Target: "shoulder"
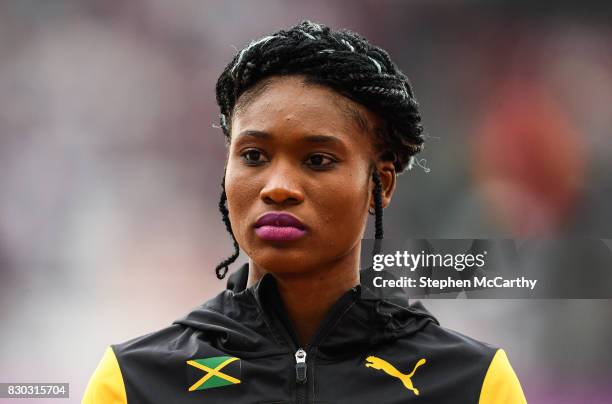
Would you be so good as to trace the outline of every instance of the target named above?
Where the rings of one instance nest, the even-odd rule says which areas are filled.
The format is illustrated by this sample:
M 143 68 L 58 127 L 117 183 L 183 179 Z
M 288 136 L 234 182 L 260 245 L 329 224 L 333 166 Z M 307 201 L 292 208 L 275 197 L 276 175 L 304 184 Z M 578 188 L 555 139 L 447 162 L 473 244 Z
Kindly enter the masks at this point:
M 492 359 L 483 382 L 478 404 L 500 404 L 504 403 L 511 404 L 515 404 L 526 403 L 526 401 L 520 382 L 509 361 L 505 351 L 499 348 Z
M 116 344 L 112 344 L 107 347 L 99 363 L 91 377 L 82 400 L 82 404 L 123 404 L 139 396 L 138 390 L 143 387 L 138 381 L 142 380 L 145 384 L 157 380 L 172 372 L 181 372 L 181 364 L 185 362 L 190 347 L 195 350 L 202 346 L 194 340 L 194 330 L 179 324 L 174 324 L 168 327 Z M 158 374 L 161 370 L 164 375 Z
M 110 345 L 113 350 L 120 361 L 137 356 L 147 356 L 154 355 L 160 352 L 170 352 L 176 349 L 178 341 L 188 341 L 194 330 L 179 324 L 173 324 L 164 328 L 130 339 L 126 341 Z
M 434 402 L 443 403 L 449 402 L 449 397 L 457 401 L 483 404 L 504 403 L 526 403 L 519 380 L 511 365 L 505 350 L 498 346 L 477 339 L 455 330 L 440 325 L 436 319 L 431 317 L 430 321 L 420 322 L 420 326 L 398 338 L 394 344 L 386 347 L 386 354 L 398 361 L 406 369 L 412 369 L 415 363 L 423 365 L 416 373 L 414 379 L 421 384 L 421 392 Z M 411 309 L 430 315 L 420 304 Z
M 418 301 L 409 306 L 407 311 L 418 317 L 423 317 L 426 321 L 419 321 L 419 327 L 405 328 L 409 331 L 401 338 L 404 343 L 412 344 L 416 350 L 426 352 L 435 357 L 444 358 L 444 366 L 462 365 L 471 364 L 474 368 L 478 367 L 481 371 L 485 371 L 496 352 L 498 347 L 494 345 L 469 336 L 461 332 L 445 327 L 423 306 L 422 302 Z
M 82 400 L 82 404 L 110 403 L 108 404 L 122 404 L 127 403 L 126 391 L 121 372 L 116 356 L 111 346 L 106 349 L 99 363 L 91 377 Z
M 431 346 L 429 350 L 431 358 L 450 385 L 456 383 L 461 384 L 461 390 L 465 391 L 470 390 L 469 396 L 476 398 L 479 404 L 514 404 L 527 403 L 518 378 L 511 365 L 505 350 L 501 348 L 431 322 L 425 327 L 417 338 L 422 344 Z
M 481 360 L 485 362 L 489 362 L 497 351 L 498 347 L 494 345 L 469 336 L 463 333 L 443 326 L 430 321 L 418 336 L 419 339 L 436 341 L 436 349 L 446 354 L 453 353 L 461 357 L 470 358 L 474 360 Z
M 224 291 L 194 309 L 167 327 L 118 343 L 109 345 L 92 375 L 83 399 L 83 404 L 104 403 L 118 404 L 131 401 L 150 402 L 163 398 L 172 403 L 173 394 L 181 394 L 184 389 L 184 378 L 188 361 L 195 357 L 215 357 L 233 353 L 231 348 L 238 349 L 260 350 L 268 346 L 263 344 L 261 336 L 251 329 L 259 319 L 255 310 L 248 308 L 250 298 L 244 294 L 236 294 L 230 291 Z

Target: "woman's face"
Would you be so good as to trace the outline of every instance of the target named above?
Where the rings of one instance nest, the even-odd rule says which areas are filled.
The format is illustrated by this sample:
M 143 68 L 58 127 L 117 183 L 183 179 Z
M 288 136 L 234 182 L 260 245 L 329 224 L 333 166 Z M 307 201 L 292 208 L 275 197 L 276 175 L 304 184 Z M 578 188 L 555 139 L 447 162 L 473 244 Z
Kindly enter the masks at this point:
M 358 125 L 353 116 L 347 112 L 347 105 L 358 111 L 371 122 L 378 118 L 360 105 L 323 86 L 305 84 L 300 76 L 279 76 L 273 78 L 262 92 L 258 92 L 234 112 L 225 183 L 230 220 L 235 237 L 241 247 L 254 263 L 271 273 L 302 273 L 319 269 L 357 250 L 366 226 L 368 206 L 374 206 L 371 194 L 373 188 L 368 165 L 374 158 L 371 133 Z M 303 223 L 302 230 L 290 229 L 286 232 L 267 226 L 256 226 L 256 221 L 269 212 L 287 212 Z M 389 202 L 385 196 L 384 207 Z

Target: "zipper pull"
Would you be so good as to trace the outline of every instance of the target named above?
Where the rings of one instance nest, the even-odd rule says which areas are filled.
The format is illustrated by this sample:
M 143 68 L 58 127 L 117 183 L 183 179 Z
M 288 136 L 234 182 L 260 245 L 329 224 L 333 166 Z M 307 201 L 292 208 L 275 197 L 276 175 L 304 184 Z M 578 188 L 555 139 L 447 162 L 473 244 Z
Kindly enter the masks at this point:
M 296 381 L 301 384 L 305 383 L 307 379 L 306 353 L 301 347 L 295 352 L 296 368 Z

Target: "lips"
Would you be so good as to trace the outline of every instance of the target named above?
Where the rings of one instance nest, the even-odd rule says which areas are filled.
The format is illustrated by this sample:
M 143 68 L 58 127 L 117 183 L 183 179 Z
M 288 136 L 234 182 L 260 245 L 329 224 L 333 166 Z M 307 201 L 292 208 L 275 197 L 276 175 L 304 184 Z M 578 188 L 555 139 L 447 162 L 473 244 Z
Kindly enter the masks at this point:
M 258 219 L 256 223 L 255 222 L 255 227 L 267 226 L 286 227 L 294 227 L 305 231 L 305 227 L 302 222 L 298 220 L 295 216 L 287 213 L 267 213 Z
M 255 233 L 264 240 L 271 241 L 289 241 L 298 239 L 306 234 L 306 229 L 303 223 L 291 214 L 278 212 L 279 213 L 273 212 L 264 215 L 257 220 L 255 224 Z

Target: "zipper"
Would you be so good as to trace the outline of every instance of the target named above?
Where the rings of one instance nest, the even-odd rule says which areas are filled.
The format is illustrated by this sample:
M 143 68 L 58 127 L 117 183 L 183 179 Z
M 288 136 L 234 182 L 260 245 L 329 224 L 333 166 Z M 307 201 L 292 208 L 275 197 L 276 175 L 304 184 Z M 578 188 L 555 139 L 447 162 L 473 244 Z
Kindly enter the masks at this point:
M 309 352 L 316 346 L 318 345 L 319 341 L 323 334 L 323 330 L 326 324 L 325 323 L 326 317 L 321 325 L 305 348 L 299 347 L 294 330 L 285 330 L 288 340 L 296 350 L 295 355 L 296 383 L 296 404 L 302 404 L 306 402 L 308 375 L 307 357 Z M 351 289 L 353 295 L 357 290 L 355 287 Z
M 307 360 L 307 356 L 313 347 L 317 346 L 325 328 L 328 325 L 325 320 L 329 320 L 330 315 L 335 314 L 333 309 L 337 309 L 340 303 L 343 307 L 350 302 L 357 291 L 357 287 L 352 287 L 350 297 L 345 297 L 347 303 L 337 301 L 328 314 L 311 340 L 305 348 L 300 347 L 298 341 L 297 337 L 293 329 L 288 329 L 273 315 L 271 319 L 277 329 L 283 333 L 286 339 L 295 351 L 296 387 L 296 404 L 302 404 L 306 403 L 306 397 L 308 381 L 307 372 L 308 374 Z M 281 314 L 286 317 L 286 313 L 284 312 Z
M 306 362 L 307 354 L 305 350 L 299 347 L 295 354 L 295 359 L 296 363 L 295 367 L 296 371 L 296 385 L 297 404 L 305 403 L 306 394 L 307 370 L 307 364 Z
M 296 366 L 296 380 L 297 384 L 302 384 L 306 383 L 307 379 L 307 370 L 306 357 L 307 355 L 303 348 L 299 348 L 295 354 Z

